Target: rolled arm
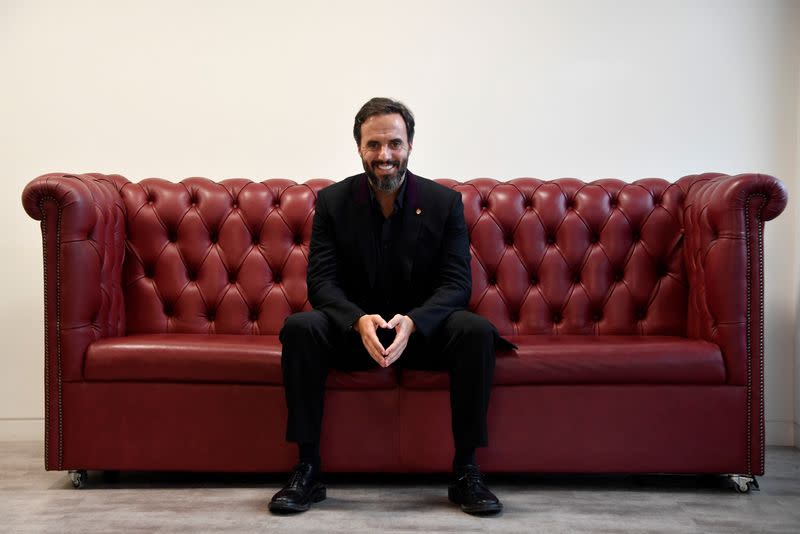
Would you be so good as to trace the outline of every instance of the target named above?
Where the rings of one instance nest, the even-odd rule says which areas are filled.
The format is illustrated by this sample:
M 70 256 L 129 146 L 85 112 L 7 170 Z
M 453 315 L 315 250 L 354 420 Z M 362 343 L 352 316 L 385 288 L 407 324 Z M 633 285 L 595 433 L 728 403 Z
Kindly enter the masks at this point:
M 89 344 L 96 339 L 124 334 L 125 326 L 124 305 L 121 283 L 125 243 L 125 209 L 118 190 L 128 180 L 118 175 L 85 174 L 81 175 L 47 174 L 32 180 L 23 191 L 22 202 L 27 213 L 41 223 L 44 264 L 45 342 L 45 467 L 49 470 L 63 470 L 63 415 L 62 382 L 81 380 L 84 355 Z
M 771 176 L 758 174 L 722 175 L 717 173 L 683 177 L 677 184 L 685 191 L 684 206 L 685 262 L 689 284 L 687 319 L 687 333 L 689 337 L 705 339 L 719 345 L 725 362 L 728 384 L 744 387 L 746 406 L 746 454 L 747 472 L 754 474 L 764 474 L 764 256 L 763 223 L 780 215 L 787 203 L 787 194 L 782 182 Z
M 782 212 L 787 202 L 786 190 L 781 182 L 772 176 L 757 174 L 742 174 L 734 176 L 718 174 L 705 174 L 683 177 L 677 184 L 685 191 L 684 212 L 685 246 L 684 250 L 689 286 L 687 333 L 689 337 L 705 339 L 720 345 L 725 359 L 729 384 L 743 384 L 747 382 L 748 359 L 761 358 L 764 352 L 760 342 L 763 332 L 763 222 L 774 218 Z
M 125 321 L 123 296 L 121 284 L 125 242 L 125 209 L 118 190 L 127 180 L 117 175 L 85 174 L 48 174 L 36 178 L 27 185 L 22 194 L 23 207 L 31 217 L 41 221 L 44 260 L 45 344 L 47 366 L 57 380 L 81 380 L 84 353 L 89 344 L 96 339 L 124 334 Z

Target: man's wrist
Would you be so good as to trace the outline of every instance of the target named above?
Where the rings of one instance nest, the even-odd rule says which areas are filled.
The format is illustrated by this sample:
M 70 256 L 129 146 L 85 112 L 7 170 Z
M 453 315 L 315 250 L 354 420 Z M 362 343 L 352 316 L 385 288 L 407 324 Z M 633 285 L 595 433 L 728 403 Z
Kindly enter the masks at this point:
M 358 327 L 360 319 L 366 315 L 365 313 L 360 315 L 351 323 L 349 329 L 354 331 L 358 333 L 360 333 Z

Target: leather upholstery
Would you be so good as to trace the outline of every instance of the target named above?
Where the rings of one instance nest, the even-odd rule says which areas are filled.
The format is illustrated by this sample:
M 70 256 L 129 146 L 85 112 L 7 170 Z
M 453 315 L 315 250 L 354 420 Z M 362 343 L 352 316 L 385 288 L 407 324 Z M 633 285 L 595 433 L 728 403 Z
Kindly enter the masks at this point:
M 629 183 L 609 178 L 588 183 L 570 178 L 548 181 L 525 177 L 503 182 L 486 178 L 467 181 L 438 180 L 461 193 L 471 240 L 473 289 L 469 308 L 485 316 L 521 346 L 517 352 L 500 356 L 492 411 L 500 428 L 515 442 L 496 449 L 499 456 L 527 441 L 527 433 L 514 438 L 520 403 L 540 398 L 557 407 L 551 418 L 537 416 L 542 425 L 575 418 L 577 409 L 612 414 L 623 391 L 641 405 L 619 419 L 620 427 L 634 432 L 646 411 L 671 403 L 669 432 L 680 432 L 682 417 L 693 436 L 671 436 L 685 459 L 695 442 L 730 443 L 728 453 L 714 456 L 709 445 L 691 465 L 758 474 L 763 472 L 763 223 L 779 215 L 788 202 L 784 186 L 772 176 L 749 174 L 732 176 L 712 173 L 685 177 L 674 183 L 652 178 Z M 135 417 L 126 395 L 154 395 L 150 402 L 164 405 L 158 417 L 134 414 L 141 427 L 169 439 L 177 417 L 197 421 L 203 412 L 190 413 L 195 390 L 240 407 L 281 398 L 276 336 L 289 313 L 308 309 L 305 275 L 312 216 L 317 192 L 331 181 L 250 180 L 189 178 L 177 184 L 154 178 L 135 183 L 115 174 L 47 174 L 32 181 L 23 191 L 23 204 L 30 217 L 42 221 L 45 303 L 46 466 L 50 469 L 100 467 L 114 465 L 114 443 L 130 438 L 145 452 L 149 446 L 110 419 Z M 330 429 L 344 444 L 328 446 L 327 453 L 341 469 L 386 469 L 399 454 L 412 469 L 437 469 L 441 450 L 420 455 L 420 464 L 408 460 L 408 436 L 438 436 L 439 407 L 446 398 L 446 377 L 410 371 L 398 378 L 390 371 L 347 376 L 331 373 L 328 412 L 347 418 L 351 432 Z M 232 429 L 216 407 L 206 432 L 232 432 L 276 453 L 276 464 L 230 458 L 235 469 L 283 468 L 282 426 L 254 434 Z M 603 466 L 675 470 L 668 448 L 652 445 L 645 436 L 635 443 L 659 452 L 630 459 L 623 445 Z M 348 463 L 346 450 L 372 450 L 349 436 L 365 425 L 385 429 L 381 449 Z M 118 466 L 170 466 L 125 448 L 116 458 Z M 225 463 L 204 463 L 201 450 L 196 460 L 184 461 L 173 453 L 173 465 L 224 469 Z M 553 470 L 586 469 L 586 460 L 567 454 Z M 704 427 L 694 414 L 705 400 L 715 426 Z M 90 415 L 85 409 L 100 398 L 115 410 Z M 486 461 L 502 470 L 512 469 L 515 460 L 491 456 Z M 431 416 L 421 421 L 417 410 L 431 402 Z M 590 439 L 580 429 L 563 432 L 572 439 Z M 208 440 L 241 452 L 240 447 L 209 435 Z M 213 343 L 202 343 L 197 335 L 215 334 Z M 694 400 L 675 407 L 683 391 Z M 107 434 L 93 432 L 93 422 L 103 424 Z M 374 400 L 371 411 L 363 405 L 365 395 Z M 176 452 L 180 445 L 167 443 L 165 449 Z
M 192 334 L 155 334 L 151 335 L 136 335 L 104 339 L 92 344 L 87 351 L 85 370 L 85 379 L 91 381 L 148 381 L 243 384 L 282 384 L 281 361 L 281 346 L 277 336 L 270 335 Z M 330 372 L 327 384 L 329 388 L 352 389 L 391 389 L 398 386 L 392 369 L 377 369 L 376 372 Z
M 498 354 L 494 379 L 495 386 L 510 385 L 561 384 L 725 384 L 725 368 L 718 346 L 708 342 L 667 336 L 632 336 L 528 335 L 508 338 L 520 348 Z M 445 373 L 403 370 L 401 383 L 403 387 L 413 389 L 448 389 L 449 380 Z

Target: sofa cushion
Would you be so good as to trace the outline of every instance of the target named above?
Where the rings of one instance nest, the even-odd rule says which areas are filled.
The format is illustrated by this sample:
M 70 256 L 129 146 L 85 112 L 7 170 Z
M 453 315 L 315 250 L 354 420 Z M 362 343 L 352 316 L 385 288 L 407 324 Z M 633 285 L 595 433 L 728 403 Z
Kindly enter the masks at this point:
M 723 384 L 726 378 L 724 363 L 719 346 L 705 341 L 669 336 L 612 336 L 568 335 L 544 336 L 509 336 L 509 340 L 520 348 L 497 354 L 494 385 L 565 384 Z M 402 370 L 401 385 L 413 389 L 439 389 L 448 387 L 447 373 L 435 373 L 413 370 Z
M 95 381 L 199 382 L 213 383 L 235 383 L 282 384 L 281 361 L 281 346 L 278 336 L 262 335 L 190 334 L 151 334 L 101 339 L 91 344 L 87 350 L 84 374 L 86 380 Z M 367 372 L 352 372 L 330 371 L 327 386 L 333 389 L 391 389 L 398 386 L 393 369 L 377 369 Z

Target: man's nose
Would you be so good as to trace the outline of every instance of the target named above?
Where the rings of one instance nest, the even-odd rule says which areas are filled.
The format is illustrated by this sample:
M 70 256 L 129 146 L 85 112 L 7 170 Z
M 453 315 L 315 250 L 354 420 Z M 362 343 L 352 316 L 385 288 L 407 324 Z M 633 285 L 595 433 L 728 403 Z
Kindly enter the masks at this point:
M 391 159 L 391 151 L 388 145 L 384 145 L 380 147 L 379 158 L 382 160 L 386 160 Z

